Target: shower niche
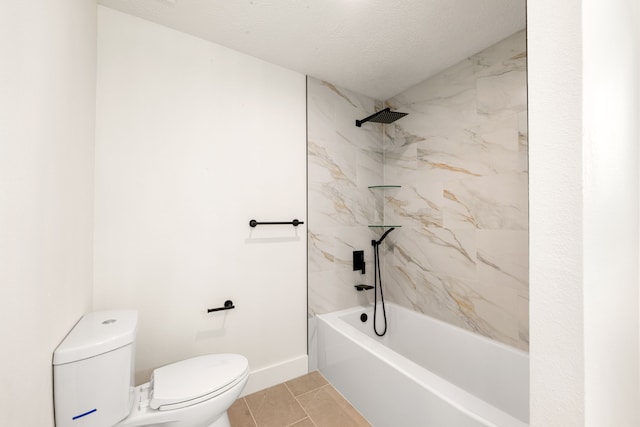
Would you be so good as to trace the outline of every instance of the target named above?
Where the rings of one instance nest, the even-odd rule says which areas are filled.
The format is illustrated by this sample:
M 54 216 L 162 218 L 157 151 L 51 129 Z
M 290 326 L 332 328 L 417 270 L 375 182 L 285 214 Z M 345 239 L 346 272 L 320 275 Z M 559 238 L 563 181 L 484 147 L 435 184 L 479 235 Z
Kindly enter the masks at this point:
M 389 197 L 393 194 L 394 190 L 396 191 L 402 187 L 399 185 L 371 185 L 373 186 L 368 186 L 369 190 L 373 193 L 375 204 L 373 220 L 368 226 L 370 228 L 396 228 L 402 226 L 398 224 L 393 224 L 386 220 L 385 210 L 385 206 L 387 202 L 387 197 Z

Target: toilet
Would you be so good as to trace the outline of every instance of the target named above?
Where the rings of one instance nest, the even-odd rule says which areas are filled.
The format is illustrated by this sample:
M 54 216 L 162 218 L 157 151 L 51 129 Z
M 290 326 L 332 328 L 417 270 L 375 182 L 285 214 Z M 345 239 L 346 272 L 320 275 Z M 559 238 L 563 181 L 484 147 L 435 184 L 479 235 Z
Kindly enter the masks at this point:
M 79 321 L 54 352 L 53 367 L 55 427 L 123 427 L 146 426 L 181 427 L 230 427 L 227 410 L 239 396 L 246 384 L 249 372 L 248 360 L 243 356 L 236 354 L 212 354 L 187 359 L 155 369 L 149 382 L 134 387 L 135 342 L 137 327 L 137 312 L 133 310 L 115 310 L 88 313 Z

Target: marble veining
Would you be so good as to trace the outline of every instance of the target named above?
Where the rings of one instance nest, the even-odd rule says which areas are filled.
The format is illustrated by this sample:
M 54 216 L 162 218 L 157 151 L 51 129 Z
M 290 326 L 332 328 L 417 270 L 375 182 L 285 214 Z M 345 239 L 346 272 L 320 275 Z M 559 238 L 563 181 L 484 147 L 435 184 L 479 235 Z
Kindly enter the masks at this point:
M 411 114 L 407 118 L 386 127 L 384 134 L 384 174 L 387 182 L 409 188 L 385 206 L 384 215 L 398 221 L 403 227 L 385 261 L 389 298 L 398 303 L 522 349 L 528 349 L 528 188 L 526 110 L 526 48 L 524 32 L 520 32 L 387 101 L 388 105 Z M 419 199 L 414 188 L 432 188 L 427 198 Z M 425 220 L 424 211 L 437 212 L 439 221 Z
M 330 83 L 308 77 L 308 192 L 309 196 L 308 220 L 309 316 L 368 303 L 367 292 L 356 292 L 353 285 L 372 282 L 371 272 L 363 275 L 352 270 L 352 251 L 370 248 L 370 240 L 376 236 L 376 231 L 369 229 L 366 225 L 382 221 L 383 216 L 383 201 L 379 195 L 369 190 L 369 186 L 383 183 L 382 171 L 383 151 L 380 124 L 367 124 L 361 128 L 355 127 L 355 119 L 361 119 L 382 108 L 382 102 L 345 90 Z M 372 273 L 373 260 L 371 252 L 367 250 L 365 262 Z
M 383 223 L 403 226 L 389 235 L 381 249 L 386 298 L 399 304 L 522 349 L 528 350 L 528 142 L 526 100 L 526 40 L 523 30 L 383 103 L 313 78 L 308 78 L 309 316 L 372 302 L 373 292 L 356 292 L 352 286 L 358 283 L 372 284 L 373 261 L 370 241 L 381 234 L 383 230 L 367 228 L 368 224 Z M 391 125 L 367 123 L 360 128 L 354 126 L 355 119 L 361 119 L 386 106 L 410 114 Z M 352 250 L 364 249 L 368 270 L 366 275 L 351 271 Z M 368 185 L 395 184 L 402 188 L 371 190 Z

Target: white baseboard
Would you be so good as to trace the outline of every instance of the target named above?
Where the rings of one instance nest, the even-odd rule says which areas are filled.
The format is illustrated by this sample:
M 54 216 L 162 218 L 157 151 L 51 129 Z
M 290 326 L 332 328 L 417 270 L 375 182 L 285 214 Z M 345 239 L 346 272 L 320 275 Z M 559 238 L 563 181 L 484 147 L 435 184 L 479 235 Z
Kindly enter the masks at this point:
M 241 397 L 270 387 L 308 373 L 308 357 L 306 354 L 296 358 L 250 372 L 249 378 L 246 386 L 241 395 Z

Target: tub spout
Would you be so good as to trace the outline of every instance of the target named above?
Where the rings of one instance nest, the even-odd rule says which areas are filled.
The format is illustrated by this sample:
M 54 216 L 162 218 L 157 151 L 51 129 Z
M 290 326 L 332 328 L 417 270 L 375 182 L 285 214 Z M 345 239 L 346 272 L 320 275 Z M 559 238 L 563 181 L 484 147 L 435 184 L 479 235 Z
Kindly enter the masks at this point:
M 358 292 L 359 291 L 368 290 L 373 289 L 373 286 L 364 284 L 359 284 L 354 286 Z

